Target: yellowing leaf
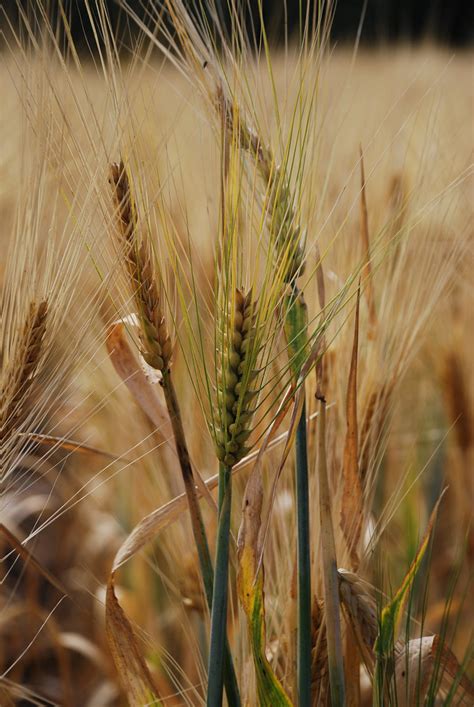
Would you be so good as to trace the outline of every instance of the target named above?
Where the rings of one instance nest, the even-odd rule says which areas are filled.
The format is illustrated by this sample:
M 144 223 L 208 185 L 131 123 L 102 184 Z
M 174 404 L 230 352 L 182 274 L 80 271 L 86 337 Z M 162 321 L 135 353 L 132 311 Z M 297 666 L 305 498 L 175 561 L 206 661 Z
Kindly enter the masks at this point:
M 251 644 L 256 676 L 258 700 L 261 707 L 292 707 L 289 699 L 266 657 L 266 651 L 264 595 L 264 574 L 263 565 L 258 567 L 258 556 L 259 536 L 261 525 L 261 512 L 263 500 L 263 490 L 260 473 L 250 475 L 244 495 L 243 506 L 243 518 L 239 532 L 238 547 L 239 570 L 238 581 L 239 598 L 247 617 L 249 636 Z
M 414 580 L 422 561 L 427 548 L 436 517 L 440 502 L 444 494 L 443 491 L 431 514 L 426 531 L 419 546 L 418 550 L 402 583 L 391 602 L 382 609 L 380 632 L 376 642 L 376 654 L 389 655 L 392 651 L 397 636 L 404 607 L 408 596 L 408 592 Z

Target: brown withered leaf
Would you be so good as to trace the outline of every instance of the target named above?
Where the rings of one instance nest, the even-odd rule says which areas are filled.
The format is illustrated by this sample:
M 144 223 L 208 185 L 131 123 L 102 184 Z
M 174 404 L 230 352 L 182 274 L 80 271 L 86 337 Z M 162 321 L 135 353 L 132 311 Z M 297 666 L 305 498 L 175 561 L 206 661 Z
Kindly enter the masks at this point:
M 410 707 L 415 704 L 424 704 L 425 700 L 430 694 L 445 701 L 450 696 L 451 704 L 469 707 L 474 704 L 474 685 L 462 671 L 460 664 L 452 652 L 443 642 L 439 635 L 434 635 L 413 639 L 405 644 L 398 642 L 395 650 L 396 654 L 395 669 L 397 703 L 399 707 Z
M 112 572 L 108 581 L 106 597 L 106 633 L 109 646 L 116 666 L 119 679 L 131 707 L 141 707 L 145 705 L 160 705 L 161 703 L 158 691 L 139 647 L 133 627 L 119 603 L 114 590 L 114 573 Z
M 153 386 L 148 380 L 126 339 L 126 332 L 124 324 L 119 321 L 109 327 L 106 340 L 106 344 L 109 355 L 116 371 L 127 387 L 136 402 L 154 426 L 160 441 L 169 445 L 172 451 L 176 455 L 172 429 L 167 409 L 160 401 Z M 201 475 L 197 469 L 193 468 L 193 477 L 201 494 L 213 510 L 217 513 L 217 507 Z
M 108 330 L 106 340 L 106 345 L 109 357 L 116 371 L 127 387 L 136 402 L 154 426 L 161 439 L 165 441 L 172 438 L 171 426 L 166 409 L 157 396 L 153 386 L 149 383 L 130 346 L 127 341 L 125 334 L 125 326 L 120 322 L 111 325 Z
M 363 155 L 362 147 L 360 145 L 360 172 L 361 180 L 360 203 L 360 230 L 365 262 L 362 273 L 369 314 L 369 338 L 374 338 L 377 325 L 377 317 L 375 305 L 375 296 L 371 263 L 370 242 L 368 220 L 368 213 L 366 195 L 366 183 L 365 179 Z

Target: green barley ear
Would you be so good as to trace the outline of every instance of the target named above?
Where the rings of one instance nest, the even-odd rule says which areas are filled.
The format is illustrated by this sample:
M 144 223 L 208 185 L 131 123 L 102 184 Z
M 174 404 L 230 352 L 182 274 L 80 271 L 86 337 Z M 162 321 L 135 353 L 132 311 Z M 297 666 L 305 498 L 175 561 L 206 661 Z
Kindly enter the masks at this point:
M 144 359 L 151 367 L 163 372 L 169 369 L 171 363 L 172 347 L 161 305 L 161 300 L 155 278 L 151 254 L 146 242 L 139 237 L 136 212 L 128 175 L 123 161 L 110 165 L 110 177 L 117 216 L 118 231 L 121 239 L 140 324 L 141 353 Z
M 255 368 L 259 343 L 256 309 L 251 290 L 245 295 L 237 287 L 233 292 L 230 306 L 221 310 L 220 343 L 217 355 L 221 368 L 217 379 L 218 429 L 214 429 L 216 454 L 220 461 L 219 484 L 218 524 L 213 597 L 212 602 L 208 681 L 207 707 L 216 707 L 222 703 L 222 689 L 224 672 L 223 651 L 226 641 L 228 593 L 228 576 L 232 495 L 232 468 L 248 451 L 245 444 L 251 433 L 250 427 L 253 414 L 252 404 L 258 393 L 252 386 L 259 373 Z
M 245 456 L 247 449 L 245 444 L 251 433 L 250 427 L 253 415 L 252 403 L 258 392 L 251 387 L 258 372 L 251 369 L 254 350 L 256 311 L 251 291 L 245 295 L 237 288 L 235 294 L 235 302 L 230 320 L 230 332 L 225 341 L 222 359 L 223 367 L 219 375 L 218 396 L 218 404 L 220 412 L 220 427 L 216 435 L 216 454 L 219 460 L 227 466 L 232 466 Z

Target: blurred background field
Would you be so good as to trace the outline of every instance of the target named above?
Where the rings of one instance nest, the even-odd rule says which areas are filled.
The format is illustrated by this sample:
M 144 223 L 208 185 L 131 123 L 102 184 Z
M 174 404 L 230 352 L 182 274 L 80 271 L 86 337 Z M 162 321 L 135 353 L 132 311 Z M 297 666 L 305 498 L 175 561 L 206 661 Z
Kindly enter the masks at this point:
M 94 179 L 107 192 L 107 164 L 119 157 L 110 89 L 89 59 L 65 72 L 57 57 L 29 58 L 4 50 L 0 72 L 0 239 L 0 283 L 5 281 L 23 228 L 35 232 L 34 244 L 44 261 L 67 253 L 74 228 L 83 242 L 66 320 L 61 323 L 33 392 L 32 410 L 54 378 L 54 394 L 33 426 L 34 433 L 70 438 L 97 450 L 86 452 L 53 446 L 45 455 L 44 443 L 33 444 L 3 486 L 0 520 L 20 541 L 31 536 L 26 548 L 69 592 L 66 598 L 37 567 L 12 551 L 11 540 L 3 534 L 0 628 L 0 703 L 5 704 L 117 705 L 126 703 L 106 643 L 104 621 L 105 588 L 114 556 L 124 538 L 142 518 L 182 493 L 182 483 L 160 434 L 137 407 L 108 357 L 105 332 L 127 305 L 120 293 L 118 266 L 110 247 L 110 227 L 87 184 Z M 411 229 L 413 251 L 399 256 L 407 271 L 397 274 L 397 295 L 386 290 L 387 262 L 374 272 L 380 312 L 392 315 L 379 323 L 393 347 L 412 351 L 394 396 L 387 396 L 389 427 L 382 419 L 371 520 L 384 530 L 366 573 L 367 580 L 395 590 L 405 574 L 439 493 L 448 484 L 429 557 L 419 575 L 413 610 L 429 632 L 442 633 L 446 613 L 451 614 L 446 636 L 459 662 L 472 652 L 472 524 L 474 437 L 472 233 L 473 193 L 472 157 L 473 55 L 469 47 L 454 49 L 428 43 L 362 47 L 356 54 L 348 43 L 336 47 L 323 61 L 317 112 L 317 160 L 311 167 L 313 191 L 310 227 L 318 236 L 330 292 L 348 277 L 359 258 L 359 148 L 363 146 L 370 231 L 373 236 Z M 177 239 L 192 240 L 202 292 L 214 275 L 214 240 L 218 225 L 219 151 L 195 90 L 171 67 L 155 59 L 130 71 L 123 134 L 132 131 L 134 162 L 152 211 L 160 189 L 165 195 Z M 203 599 L 186 512 L 158 534 L 150 548 L 129 562 L 117 576 L 117 595 L 134 624 L 165 705 L 201 704 L 205 679 L 207 610 Z M 292 465 L 289 461 L 279 488 L 266 567 L 267 631 L 272 664 L 279 666 L 280 604 L 292 593 L 294 527 Z M 191 455 L 204 479 L 218 472 L 212 446 L 183 357 L 176 346 L 174 368 Z M 341 457 L 341 430 L 352 334 L 350 322 L 329 347 L 335 361 L 328 398 L 329 432 L 335 460 Z M 281 105 L 290 104 L 295 90 L 294 57 L 281 48 L 273 54 L 273 69 Z M 397 354 L 389 348 L 373 370 L 369 358 L 360 375 L 362 393 L 388 383 Z M 274 130 L 271 88 L 265 73 L 256 68 L 255 101 L 267 136 Z M 233 595 L 230 640 L 238 648 L 244 680 L 250 673 L 244 630 L 239 628 L 237 599 Z M 428 280 L 455 251 L 463 254 L 440 285 Z M 235 478 L 235 534 L 247 472 L 242 468 Z M 316 285 L 310 283 L 305 293 L 311 317 L 317 313 Z M 29 175 L 40 169 L 39 195 L 28 194 Z M 212 513 L 204 505 L 211 541 L 216 530 Z M 71 224 L 71 203 L 79 202 L 80 221 Z M 278 464 L 278 448 L 269 453 L 267 470 Z M 425 323 L 421 301 L 434 303 Z M 370 342 L 361 342 L 361 358 L 369 354 Z M 309 422 L 310 451 L 314 451 L 314 430 Z M 311 386 L 309 415 L 317 409 Z

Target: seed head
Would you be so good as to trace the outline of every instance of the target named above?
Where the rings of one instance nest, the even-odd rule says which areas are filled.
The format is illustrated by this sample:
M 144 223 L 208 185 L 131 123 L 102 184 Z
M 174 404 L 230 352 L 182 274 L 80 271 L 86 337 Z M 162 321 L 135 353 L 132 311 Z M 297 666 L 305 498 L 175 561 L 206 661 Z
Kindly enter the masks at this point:
M 356 574 L 341 568 L 338 572 L 339 584 L 339 591 L 342 605 L 348 620 L 352 628 L 367 668 L 371 670 L 374 661 L 373 654 L 373 647 L 379 631 L 376 602 L 367 589 L 365 584 Z
M 245 296 L 237 289 L 235 295 L 235 306 L 230 321 L 231 328 L 228 338 L 228 345 L 224 344 L 223 367 L 219 376 L 218 397 L 221 424 L 216 436 L 216 453 L 220 461 L 231 467 L 244 456 L 247 451 L 245 444 L 251 433 L 250 426 L 253 414 L 252 404 L 258 392 L 251 389 L 250 384 L 255 378 L 258 371 L 252 371 L 249 366 L 255 339 L 255 328 L 256 310 L 250 292 Z
M 132 195 L 128 175 L 122 160 L 119 164 L 113 163 L 110 168 L 110 178 L 118 221 L 118 229 L 124 248 L 127 268 L 131 282 L 141 327 L 140 336 L 142 347 L 141 353 L 148 365 L 162 372 L 170 368 L 172 348 L 161 306 L 161 302 L 152 262 L 150 249 L 145 241 L 139 238 L 135 206 Z

